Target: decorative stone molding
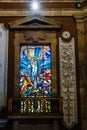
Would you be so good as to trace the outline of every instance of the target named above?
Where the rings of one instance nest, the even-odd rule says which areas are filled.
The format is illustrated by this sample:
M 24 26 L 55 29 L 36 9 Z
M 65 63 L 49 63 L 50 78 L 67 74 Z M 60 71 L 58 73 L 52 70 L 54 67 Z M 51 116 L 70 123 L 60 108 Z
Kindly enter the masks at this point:
M 51 10 L 46 9 L 44 10 L 40 10 L 39 13 L 40 15 L 45 16 L 74 16 L 77 20 L 77 18 L 81 18 L 80 19 L 84 17 L 85 19 L 87 16 L 87 8 L 81 9 L 79 10 L 75 9 L 71 9 L 65 8 L 67 9 L 63 8 L 65 9 L 61 8 L 63 9 L 59 8 L 61 9 L 58 8 L 54 9 L 56 8 L 52 8 Z M 11 9 L 6 10 L 6 11 L 2 9 L 1 11 L 0 9 L 0 16 L 5 16 L 9 17 L 10 15 L 10 17 L 17 16 L 30 16 L 32 13 L 32 11 L 24 10 L 15 9 L 17 10 L 9 10 Z
M 39 31 L 29 32 L 31 31 L 26 31 L 25 30 L 24 35 L 25 40 L 30 40 L 31 39 L 33 41 L 37 42 L 39 40 L 45 40 L 47 37 L 45 32 Z
M 76 76 L 75 61 L 75 43 L 74 38 L 70 39 L 72 40 L 68 42 L 64 42 L 60 37 L 59 39 L 59 48 L 60 64 L 60 84 L 61 88 L 60 86 L 61 95 L 63 98 L 63 105 L 64 121 L 65 125 L 69 128 L 73 127 L 78 122 L 77 117 L 77 99 L 76 84 Z
M 34 30 L 39 29 L 40 30 L 45 29 L 43 30 L 47 29 L 45 30 L 50 29 L 52 29 L 50 30 L 55 29 L 60 29 L 61 27 L 61 23 L 57 23 L 59 22 L 56 23 L 55 21 L 49 19 L 45 17 L 40 15 L 41 16 L 37 15 L 39 16 L 31 16 L 31 15 L 28 17 L 26 17 L 13 22 L 9 23 L 10 28 L 11 28 L 26 29 L 24 30 L 29 29 L 33 30 L 32 29 Z

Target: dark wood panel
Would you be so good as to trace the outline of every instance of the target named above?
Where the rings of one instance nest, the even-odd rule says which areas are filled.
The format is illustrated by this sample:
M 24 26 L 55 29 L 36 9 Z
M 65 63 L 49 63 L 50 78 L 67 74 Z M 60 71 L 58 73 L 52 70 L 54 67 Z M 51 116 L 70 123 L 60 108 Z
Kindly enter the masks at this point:
M 84 0 L 83 4 L 82 2 L 82 7 L 86 7 L 87 9 L 87 0 Z
M 13 32 L 9 32 L 9 43 L 8 47 L 9 45 L 8 52 L 8 89 L 7 90 L 8 94 L 8 98 L 13 96 L 14 84 L 14 45 L 13 47 L 14 39 L 14 33 Z
M 75 2 L 42 2 L 40 3 L 39 4 L 41 9 L 44 9 L 42 8 L 46 9 L 47 7 L 47 9 L 54 8 L 75 8 Z M 15 3 L 10 3 L 12 2 L 8 3 L 3 2 L 1 3 L 0 4 L 0 9 L 25 9 L 30 10 L 31 8 L 31 3 L 29 2 Z

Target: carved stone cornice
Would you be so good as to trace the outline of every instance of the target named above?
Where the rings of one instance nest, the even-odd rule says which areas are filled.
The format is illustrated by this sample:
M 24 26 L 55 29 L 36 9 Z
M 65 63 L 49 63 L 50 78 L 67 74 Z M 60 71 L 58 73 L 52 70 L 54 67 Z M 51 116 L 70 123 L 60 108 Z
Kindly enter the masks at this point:
M 40 14 L 43 16 L 74 16 L 76 18 L 80 18 L 87 17 L 87 8 L 81 10 L 73 9 L 61 9 L 57 8 L 59 9 L 54 9 L 42 11 L 39 11 L 39 15 Z M 32 15 L 32 11 L 22 10 L 0 10 L 0 16 L 8 17 L 11 16 L 9 17 L 23 16 L 28 16 Z
M 63 24 L 59 23 L 54 22 L 56 21 L 50 20 L 48 18 L 40 16 L 28 16 L 30 17 L 26 17 L 13 22 L 9 23 L 9 28 L 13 28 L 24 29 L 35 29 L 33 30 L 40 29 L 56 29 L 61 28 L 61 25 Z
M 76 21 L 83 22 L 87 21 L 87 8 L 84 9 L 75 13 L 74 16 L 74 17 L 78 20 Z
M 61 0 L 63 1 L 59 0 L 40 0 L 38 1 L 41 5 L 41 7 L 38 11 L 38 14 L 40 14 L 44 16 L 70 16 L 81 17 L 81 15 L 85 17 L 86 15 L 87 17 L 87 5 L 85 4 L 86 2 L 86 0 L 79 0 L 80 3 L 81 1 L 82 5 L 84 5 L 83 7 L 79 9 L 78 8 L 77 9 L 75 5 L 78 0 Z M 27 0 L 0 0 L 0 16 L 5 16 L 9 17 L 9 16 L 13 17 L 18 16 L 28 16 L 32 15 L 32 11 L 33 13 L 36 13 L 31 10 L 31 1 Z

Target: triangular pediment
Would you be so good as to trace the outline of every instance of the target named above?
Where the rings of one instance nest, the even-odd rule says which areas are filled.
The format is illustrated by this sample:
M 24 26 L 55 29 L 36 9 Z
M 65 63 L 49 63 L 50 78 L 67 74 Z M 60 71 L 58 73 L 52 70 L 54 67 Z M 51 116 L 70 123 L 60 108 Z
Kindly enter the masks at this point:
M 39 28 L 47 29 L 50 28 L 48 29 L 53 28 L 57 28 L 55 29 L 61 28 L 61 23 L 57 23 L 54 21 L 45 17 L 39 16 L 32 16 L 30 17 L 22 18 L 11 23 L 9 23 L 10 28 L 22 28 L 37 29 L 41 29 Z

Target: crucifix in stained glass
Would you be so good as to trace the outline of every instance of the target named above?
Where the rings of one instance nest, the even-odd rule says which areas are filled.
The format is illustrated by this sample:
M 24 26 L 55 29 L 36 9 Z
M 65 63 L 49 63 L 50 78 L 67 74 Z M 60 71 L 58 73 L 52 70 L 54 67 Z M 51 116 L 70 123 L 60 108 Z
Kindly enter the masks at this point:
M 19 84 L 20 88 L 20 96 L 23 97 L 40 97 L 44 96 L 47 97 L 51 97 L 52 95 L 52 85 L 51 80 L 52 76 L 51 71 L 51 49 L 49 45 L 41 46 L 35 45 L 37 46 L 25 45 L 21 45 L 20 48 L 20 86 Z

